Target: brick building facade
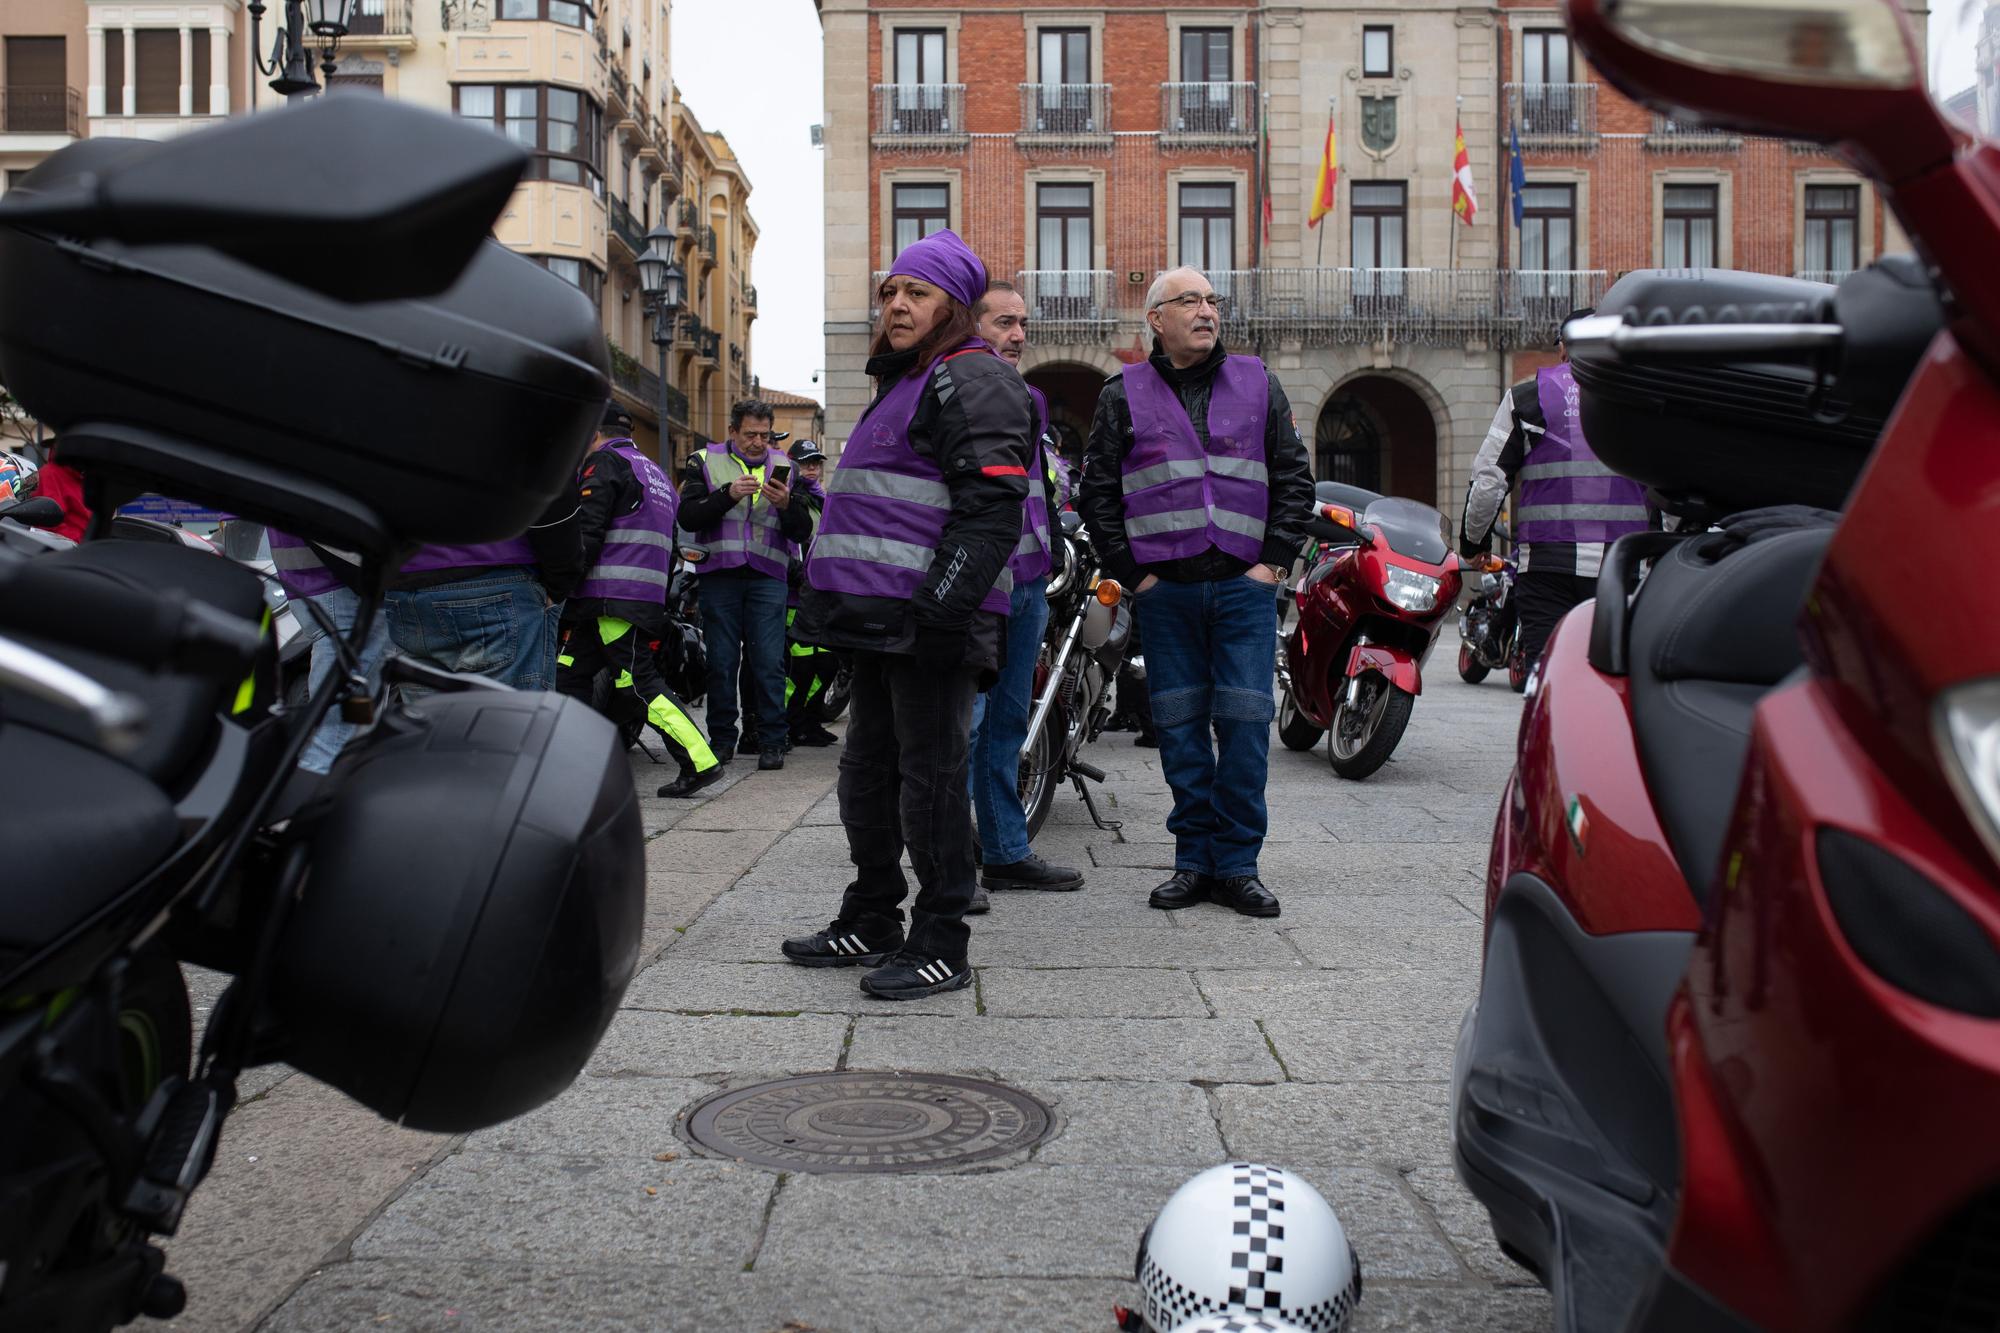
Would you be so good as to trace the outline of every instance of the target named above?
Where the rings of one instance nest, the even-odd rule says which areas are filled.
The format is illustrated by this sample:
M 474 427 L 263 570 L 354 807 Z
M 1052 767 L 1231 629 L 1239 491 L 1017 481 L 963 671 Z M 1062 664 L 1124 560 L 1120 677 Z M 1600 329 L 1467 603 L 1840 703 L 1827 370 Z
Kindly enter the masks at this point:
M 1102 378 L 1144 350 L 1142 296 L 1159 270 L 1190 261 L 1232 300 L 1225 341 L 1261 355 L 1284 380 L 1319 474 L 1437 503 L 1455 513 L 1472 457 L 1508 382 L 1549 359 L 1557 320 L 1630 268 L 1705 263 L 1781 273 L 1838 273 L 1872 258 L 1897 239 L 1870 187 L 1833 158 L 1781 142 L 1748 140 L 1661 122 L 1599 83 L 1561 33 L 1559 11 L 1542 0 L 1473 6 L 1434 0 L 1371 7 L 1320 0 L 1258 5 L 1235 0 L 950 3 L 946 0 L 820 0 L 826 59 L 828 436 L 843 439 L 871 395 L 863 369 L 878 280 L 899 246 L 940 225 L 959 230 L 998 276 L 1022 287 L 1034 333 L 1024 372 L 1050 394 L 1054 422 L 1071 450 L 1080 446 Z M 1341 167 L 1335 210 L 1314 229 L 1306 215 L 1330 121 Z M 1481 208 L 1470 226 L 1451 214 L 1455 129 L 1462 124 Z M 1510 219 L 1509 152 L 1518 129 L 1528 185 L 1523 226 Z M 1258 221 L 1265 188 L 1273 211 L 1268 234 Z

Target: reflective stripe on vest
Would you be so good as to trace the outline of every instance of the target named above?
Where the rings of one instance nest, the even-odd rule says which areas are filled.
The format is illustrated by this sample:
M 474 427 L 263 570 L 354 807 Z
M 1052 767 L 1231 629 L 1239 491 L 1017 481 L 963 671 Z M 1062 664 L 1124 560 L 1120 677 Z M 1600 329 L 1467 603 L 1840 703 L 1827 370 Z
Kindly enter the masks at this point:
M 1519 474 L 1520 491 L 1515 536 L 1523 545 L 1609 543 L 1630 533 L 1644 530 L 1648 522 L 1644 487 L 1615 473 L 1596 458 L 1581 430 L 1577 385 L 1567 363 L 1546 368 L 1537 374 L 1537 399 L 1546 426 L 1524 458 Z
M 923 586 L 950 518 L 950 490 L 937 463 L 915 451 L 908 434 L 930 375 L 919 373 L 899 379 L 877 398 L 854 428 L 831 475 L 826 480 L 827 500 L 807 563 L 807 582 L 817 591 L 851 596 L 908 600 Z M 982 595 L 979 608 L 1002 615 L 1009 613 L 1013 577 L 1003 568 L 995 584 Z M 951 355 L 991 353 L 983 342 L 970 341 Z
M 628 440 L 606 445 L 628 462 L 644 497 L 636 509 L 614 517 L 595 563 L 575 590 L 574 597 L 664 604 L 669 586 L 679 496 L 665 472 Z
M 797 547 L 783 535 L 780 511 L 757 493 L 738 500 L 715 526 L 697 535 L 697 542 L 707 547 L 709 554 L 699 567 L 704 574 L 746 567 L 763 574 L 782 579 Z M 766 469 L 762 464 L 753 467 L 730 451 L 726 444 L 714 444 L 701 453 L 699 465 L 711 491 L 725 490 L 737 477 L 750 476 L 762 484 Z
M 1261 558 L 1269 505 L 1269 477 L 1264 445 L 1269 399 L 1268 379 L 1262 362 L 1250 356 L 1228 356 L 1215 373 L 1210 392 L 1206 447 L 1175 391 L 1147 360 L 1127 365 L 1122 371 L 1135 441 L 1123 462 L 1121 481 L 1126 529 L 1134 559 L 1142 566 L 1197 556 L 1211 548 L 1251 563 Z
M 1041 390 L 1031 385 L 1028 392 L 1036 408 L 1036 435 L 1031 452 L 1029 493 L 1024 497 L 1022 533 L 1006 566 L 1015 585 L 1024 585 L 1045 577 L 1053 566 L 1050 533 L 1050 516 L 1047 497 L 1054 488 L 1055 473 L 1048 459 L 1046 445 L 1048 430 L 1046 399 Z
M 319 596 L 342 586 L 341 579 L 325 566 L 304 540 L 271 527 L 267 531 L 272 560 L 280 582 L 289 597 L 300 598 Z

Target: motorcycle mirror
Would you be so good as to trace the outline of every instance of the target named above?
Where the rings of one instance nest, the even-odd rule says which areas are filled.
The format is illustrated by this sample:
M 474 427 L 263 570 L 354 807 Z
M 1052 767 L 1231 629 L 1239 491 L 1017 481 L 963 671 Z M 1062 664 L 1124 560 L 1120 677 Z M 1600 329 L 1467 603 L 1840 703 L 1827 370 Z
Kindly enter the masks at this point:
M 56 528 L 64 522 L 64 511 L 55 500 L 45 497 L 37 497 L 18 502 L 0 510 L 0 518 L 6 518 L 25 527 L 36 528 Z
M 1099 580 L 1094 590 L 1096 599 L 1102 606 L 1114 608 L 1118 605 L 1123 595 L 1121 585 L 1113 579 L 1105 578 Z

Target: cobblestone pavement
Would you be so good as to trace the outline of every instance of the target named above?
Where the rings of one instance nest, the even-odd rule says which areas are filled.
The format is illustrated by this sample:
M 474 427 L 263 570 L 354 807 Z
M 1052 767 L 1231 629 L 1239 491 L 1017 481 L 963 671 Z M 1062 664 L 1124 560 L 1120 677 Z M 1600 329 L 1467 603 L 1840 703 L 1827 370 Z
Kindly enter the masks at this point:
M 749 1333 L 1109 1330 L 1111 1304 L 1134 1298 L 1130 1277 L 1140 1230 L 1175 1187 L 1201 1167 L 1237 1157 L 1299 1170 L 1330 1198 L 1356 1244 L 1367 1280 L 1357 1329 L 1526 1330 L 1548 1327 L 1547 1299 L 1499 1251 L 1450 1167 L 1446 1115 L 1452 1038 L 1476 985 L 1485 843 L 1511 753 L 1519 702 L 1499 679 L 1471 688 L 1456 679 L 1448 635 L 1396 760 L 1364 784 L 1334 778 L 1324 753 L 1273 752 L 1265 878 L 1284 903 L 1279 921 L 1250 921 L 1213 906 L 1160 914 L 1144 898 L 1172 865 L 1167 790 L 1153 753 L 1111 734 L 1090 755 L 1106 771 L 1105 814 L 1124 821 L 1122 837 L 1098 831 L 1065 792 L 1037 849 L 1090 875 L 1080 894 L 1002 894 L 973 928 L 977 988 L 906 1005 L 864 998 L 853 970 L 806 971 L 776 961 L 779 938 L 826 923 L 848 869 L 834 802 L 835 752 L 799 751 L 780 774 L 748 766 L 698 805 L 645 799 L 650 873 L 645 963 L 586 1075 L 557 1103 L 499 1129 L 452 1139 L 387 1126 L 306 1077 L 265 1070 L 226 1132 L 219 1164 L 170 1254 L 192 1293 L 184 1329 L 701 1329 Z M 999 1078 L 1053 1106 L 1057 1132 L 1034 1150 L 947 1175 L 788 1175 L 703 1155 L 678 1134 L 682 1112 L 713 1091 L 785 1074 L 838 1069 L 924 1071 Z M 196 977 L 196 1004 L 212 1004 L 212 979 Z M 668 772 L 640 762 L 644 793 Z

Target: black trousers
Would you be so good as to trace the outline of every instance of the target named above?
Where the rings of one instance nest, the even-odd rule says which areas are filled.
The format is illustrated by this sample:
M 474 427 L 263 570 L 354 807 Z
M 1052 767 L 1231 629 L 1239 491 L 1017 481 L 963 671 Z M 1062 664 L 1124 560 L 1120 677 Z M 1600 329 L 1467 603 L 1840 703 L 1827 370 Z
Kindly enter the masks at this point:
M 969 667 L 943 673 L 921 667 L 912 656 L 858 650 L 854 655 L 849 724 L 839 764 L 838 801 L 857 875 L 845 894 L 839 915 L 843 925 L 875 931 L 901 924 L 908 887 L 899 862 L 906 845 L 919 883 L 906 938 L 911 951 L 958 963 L 966 959 L 970 932 L 962 917 L 973 896 L 975 876 L 968 778 L 969 734 L 978 681 Z
M 609 617 L 580 617 L 565 625 L 559 649 L 556 688 L 564 694 L 591 704 L 595 678 L 600 671 L 608 671 L 611 685 L 610 708 L 614 722 L 627 717 L 641 718 L 664 742 L 671 755 L 684 770 L 707 771 L 720 762 L 679 697 L 667 685 L 654 660 L 653 648 L 661 631 Z
M 1531 667 L 1537 661 L 1560 620 L 1574 607 L 1596 595 L 1596 578 L 1557 573 L 1539 573 L 1531 570 L 1520 575 L 1514 590 L 1514 601 L 1520 624 L 1518 647 L 1526 664 Z

